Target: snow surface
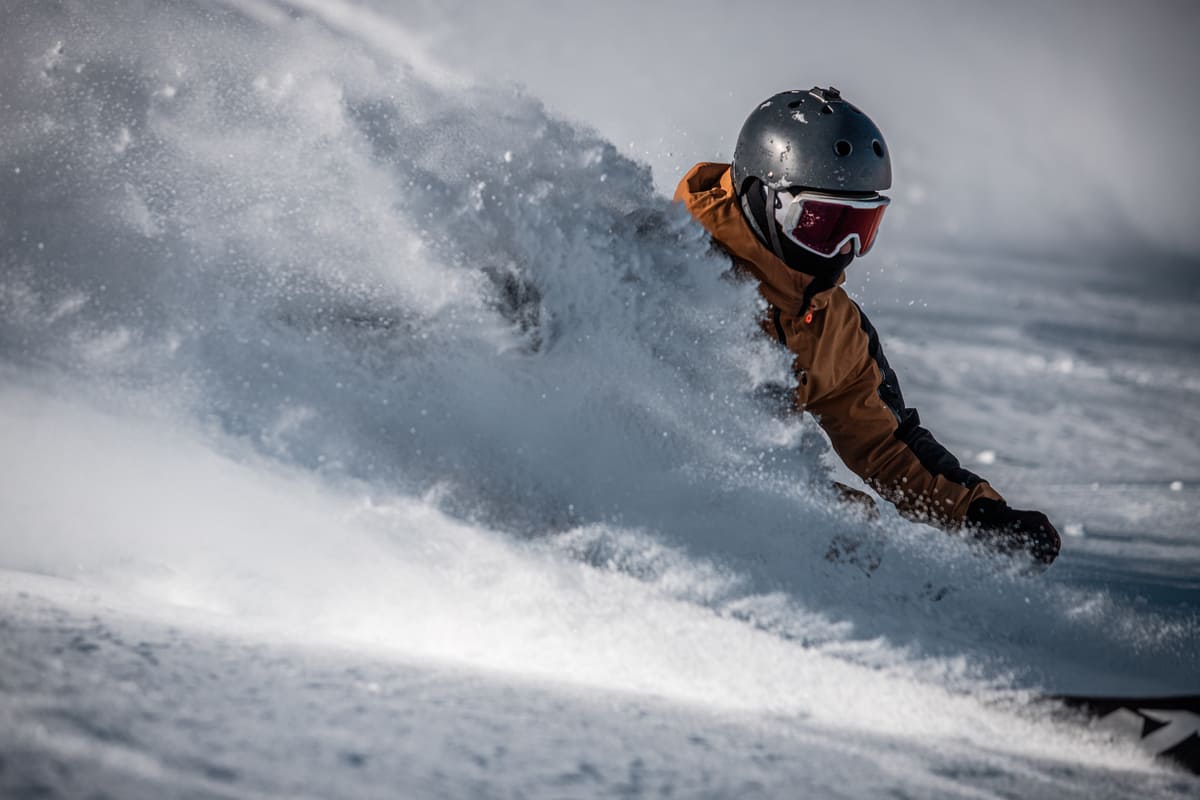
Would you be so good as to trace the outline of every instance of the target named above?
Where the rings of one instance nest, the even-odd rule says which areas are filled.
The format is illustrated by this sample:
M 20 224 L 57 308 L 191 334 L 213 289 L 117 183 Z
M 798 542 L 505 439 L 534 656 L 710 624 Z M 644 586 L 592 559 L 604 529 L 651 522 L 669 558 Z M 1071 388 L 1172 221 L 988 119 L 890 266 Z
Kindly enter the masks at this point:
M 560 74 L 541 70 L 539 48 L 513 56 L 505 28 L 538 21 L 555 48 L 587 20 L 515 4 L 490 27 L 476 5 L 245 1 L 203 5 L 178 2 L 8 3 L 0 36 L 0 725 L 0 794 L 7 796 L 383 796 L 1044 797 L 1195 796 L 1198 783 L 1033 701 L 1044 692 L 1148 694 L 1199 690 L 1200 372 L 1196 243 L 1172 215 L 1104 215 L 1135 196 L 1177 213 L 1175 194 L 1150 191 L 1163 163 L 1139 151 L 1121 193 L 1091 159 L 1057 158 L 1085 115 L 1071 108 L 1051 138 L 989 107 L 985 88 L 1005 85 L 1004 64 L 1064 63 L 1001 11 L 982 84 L 947 75 L 949 100 L 973 130 L 1004 131 L 1004 156 L 968 184 L 981 203 L 943 214 L 949 171 L 979 140 L 923 151 L 898 91 L 945 56 L 897 61 L 896 73 L 847 68 L 899 153 L 911 144 L 879 248 L 850 271 L 848 287 L 874 319 L 909 400 L 941 439 L 1020 506 L 1043 508 L 1068 536 L 1060 562 L 1037 578 L 888 511 L 870 523 L 837 506 L 826 475 L 847 479 L 812 421 L 775 414 L 789 360 L 755 332 L 756 293 L 729 281 L 701 231 L 663 196 L 685 162 L 702 159 L 775 84 L 745 87 L 737 111 L 688 116 L 705 75 L 693 75 L 661 108 L 589 106 L 587 92 L 564 96 L 573 70 L 622 60 L 586 45 Z M 1081 85 L 1087 101 L 1107 101 L 1158 68 L 1115 59 Z M 666 118 L 690 121 L 667 156 L 607 140 L 639 125 L 651 139 Z M 1030 192 L 1030 172 L 1003 167 L 1013 154 L 1060 171 L 1088 192 Z M 1126 35 L 1196 33 L 1195 14 L 1165 5 Z M 1141 128 L 1106 115 L 1090 145 L 1099 155 Z M 832 543 L 851 541 L 881 563 L 875 572 L 824 558 Z M 617 5 L 595 19 L 594 38 L 629 27 L 631 10 Z M 867 30 L 887 53 L 891 18 L 871 18 Z M 670 23 L 696 26 L 699 47 L 711 25 L 680 10 Z M 943 18 L 944 6 L 929 5 L 905 24 Z M 654 10 L 632 40 L 664 30 Z M 1195 100 L 1164 118 L 1195 120 Z

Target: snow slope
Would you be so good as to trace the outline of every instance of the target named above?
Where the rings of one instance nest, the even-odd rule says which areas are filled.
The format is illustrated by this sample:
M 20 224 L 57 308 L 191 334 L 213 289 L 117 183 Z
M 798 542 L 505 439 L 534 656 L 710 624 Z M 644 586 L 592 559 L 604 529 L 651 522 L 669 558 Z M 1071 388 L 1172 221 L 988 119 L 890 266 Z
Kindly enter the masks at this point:
M 1140 276 L 1112 268 L 1121 249 L 1102 242 L 1038 259 L 996 246 L 972 248 L 913 222 L 898 227 L 889 252 L 854 266 L 849 287 L 872 313 L 910 400 L 942 439 L 1019 504 L 1045 508 L 1069 535 L 1061 562 L 1038 579 L 889 513 L 870 524 L 839 508 L 825 487 L 831 455 L 813 423 L 775 415 L 788 360 L 755 334 L 756 295 L 728 281 L 700 231 L 655 188 L 669 182 L 586 126 L 562 120 L 521 88 L 478 82 L 441 47 L 450 12 L 330 2 L 11 4 L 0 39 L 0 482 L 1 784 L 7 793 L 222 796 L 591 796 L 610 794 L 873 796 L 891 788 L 910 796 L 1121 796 L 1135 789 L 1188 797 L 1197 784 L 1096 733 L 1055 721 L 1029 699 L 1044 690 L 1127 694 L 1196 691 L 1200 390 L 1193 250 L 1158 253 Z M 824 558 L 832 542 L 850 536 L 882 561 L 875 573 Z M 1066 226 L 1081 208 L 1051 206 Z

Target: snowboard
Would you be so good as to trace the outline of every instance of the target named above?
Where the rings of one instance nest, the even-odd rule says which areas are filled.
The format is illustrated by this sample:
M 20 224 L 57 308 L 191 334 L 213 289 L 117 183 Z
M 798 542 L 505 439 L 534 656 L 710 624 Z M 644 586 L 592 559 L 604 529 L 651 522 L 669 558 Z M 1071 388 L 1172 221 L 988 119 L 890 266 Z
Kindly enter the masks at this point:
M 1070 695 L 1059 695 L 1047 699 L 1061 703 L 1069 713 L 1083 716 L 1097 729 L 1109 731 L 1116 737 L 1136 740 L 1140 747 L 1161 759 L 1174 763 L 1195 774 L 1200 774 L 1200 695 L 1147 698 L 1093 697 Z

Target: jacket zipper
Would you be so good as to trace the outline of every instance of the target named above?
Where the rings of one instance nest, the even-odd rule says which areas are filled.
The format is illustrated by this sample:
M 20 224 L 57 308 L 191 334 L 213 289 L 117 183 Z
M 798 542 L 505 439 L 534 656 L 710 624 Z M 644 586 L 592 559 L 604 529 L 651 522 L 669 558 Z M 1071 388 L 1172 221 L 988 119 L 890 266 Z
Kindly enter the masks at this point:
M 786 336 L 781 321 L 781 312 L 780 308 L 776 307 L 773 310 L 773 319 L 777 337 L 780 343 L 786 346 Z

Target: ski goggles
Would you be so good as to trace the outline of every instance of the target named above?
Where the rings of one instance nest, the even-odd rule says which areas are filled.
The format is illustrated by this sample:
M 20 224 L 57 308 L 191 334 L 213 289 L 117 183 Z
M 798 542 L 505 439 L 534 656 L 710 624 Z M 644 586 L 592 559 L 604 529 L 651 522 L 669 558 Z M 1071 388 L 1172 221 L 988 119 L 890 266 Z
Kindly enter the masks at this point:
M 833 257 L 849 242 L 853 243 L 855 256 L 859 256 L 869 251 L 873 245 L 885 210 L 890 200 L 882 195 L 864 199 L 851 198 L 808 191 L 777 191 L 779 202 L 775 210 L 776 221 L 787 238 L 804 249 L 823 257 Z

